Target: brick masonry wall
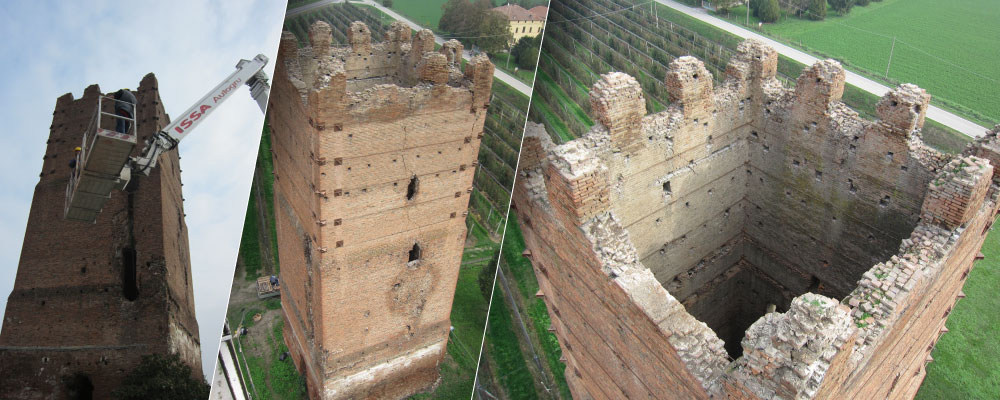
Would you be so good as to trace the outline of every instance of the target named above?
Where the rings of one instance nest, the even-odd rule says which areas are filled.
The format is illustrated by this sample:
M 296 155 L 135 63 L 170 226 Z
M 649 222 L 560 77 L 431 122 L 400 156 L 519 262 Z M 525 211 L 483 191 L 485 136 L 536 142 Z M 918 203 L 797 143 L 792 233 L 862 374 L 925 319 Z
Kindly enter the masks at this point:
M 276 194 L 279 254 L 281 258 L 286 339 L 298 367 L 307 377 L 312 398 L 401 398 L 432 388 L 438 380 L 438 363 L 444 358 L 450 324 L 449 317 L 466 234 L 465 219 L 492 81 L 493 67 L 485 57 L 474 57 L 462 71 L 456 57 L 462 45 L 451 41 L 438 52 L 433 52 L 433 36 L 424 31 L 411 36 L 409 28 L 397 23 L 390 26 L 386 43 L 372 43 L 367 26 L 356 21 L 348 33 L 351 48 L 329 48 L 329 27 L 320 21 L 310 29 L 310 47 L 298 49 L 293 37 L 285 35 L 278 58 L 271 119 L 277 179 Z
M 69 384 L 76 373 L 89 377 L 95 398 L 107 398 L 146 353 L 177 353 L 192 368 L 194 377 L 201 378 L 200 345 L 194 307 L 186 226 L 184 222 L 178 152 L 167 151 L 149 177 L 136 175 L 125 191 L 113 192 L 94 224 L 62 219 L 66 185 L 71 171 L 68 164 L 96 110 L 100 87 L 91 85 L 79 100 L 67 93 L 57 101 L 39 182 L 36 186 L 14 288 L 8 300 L 3 329 L 0 335 L 0 393 L 15 399 L 71 398 Z M 151 73 L 142 80 L 136 93 L 139 142 L 170 122 L 159 100 L 156 78 Z M 139 296 L 133 301 L 124 298 L 122 248 L 135 248 Z M 137 155 L 143 146 L 138 146 L 132 155 Z
M 603 76 L 590 95 L 599 124 L 579 139 L 554 147 L 541 127 L 529 125 L 514 201 L 535 270 L 566 359 L 568 381 L 575 396 L 583 398 L 649 397 L 674 398 L 677 390 L 689 390 L 692 397 L 710 394 L 735 398 L 806 397 L 912 397 L 923 377 L 923 347 L 928 353 L 943 324 L 943 306 L 952 303 L 961 285 L 955 278 L 981 245 L 983 228 L 995 213 L 997 188 L 990 185 L 992 171 L 982 159 L 955 160 L 951 175 L 939 173 L 951 158 L 926 147 L 918 135 L 930 96 L 915 86 L 903 85 L 883 97 L 877 108 L 879 120 L 866 122 L 841 103 L 844 71 L 835 61 L 822 61 L 804 71 L 795 90 L 785 89 L 774 78 L 777 53 L 758 43 L 746 41 L 727 70 L 727 78 L 717 89 L 699 61 L 684 57 L 673 62 L 665 82 L 674 102 L 665 112 L 643 116 L 639 127 L 629 121 L 646 112 L 630 77 L 614 73 Z M 776 329 L 796 342 L 812 342 L 814 350 L 794 356 L 765 340 Z M 727 339 L 741 340 L 746 357 L 727 359 L 718 336 L 690 314 L 701 316 Z M 678 359 L 634 361 L 651 348 L 676 351 Z M 793 311 L 769 314 L 756 322 L 746 338 L 741 332 L 763 313 L 766 302 Z M 636 273 L 655 275 L 654 286 L 621 285 Z M 626 296 L 613 312 L 603 313 L 594 300 Z M 662 393 L 649 388 L 664 379 L 675 379 L 684 388 Z M 983 142 L 968 151 L 989 158 L 990 142 Z M 816 307 L 836 309 L 837 317 L 811 311 Z M 659 330 L 631 331 L 653 321 Z M 596 326 L 610 326 L 618 335 L 602 334 Z M 648 376 L 641 365 L 651 365 L 661 373 Z M 890 386 L 889 374 L 900 375 Z M 826 296 L 846 297 L 841 303 Z

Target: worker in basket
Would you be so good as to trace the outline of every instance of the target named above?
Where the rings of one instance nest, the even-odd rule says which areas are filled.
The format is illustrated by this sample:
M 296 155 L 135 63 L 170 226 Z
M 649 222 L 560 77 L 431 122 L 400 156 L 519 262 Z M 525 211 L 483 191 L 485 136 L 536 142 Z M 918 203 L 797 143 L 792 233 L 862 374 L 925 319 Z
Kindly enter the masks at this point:
M 76 146 L 74 150 L 75 152 L 69 163 L 69 167 L 74 170 L 75 170 L 79 162 L 78 160 L 82 149 L 80 146 Z
M 115 113 L 123 118 L 116 118 L 116 131 L 123 134 L 128 133 L 131 123 L 126 118 L 132 119 L 133 118 L 136 99 L 132 92 L 127 89 L 121 89 L 114 94 L 115 104 Z

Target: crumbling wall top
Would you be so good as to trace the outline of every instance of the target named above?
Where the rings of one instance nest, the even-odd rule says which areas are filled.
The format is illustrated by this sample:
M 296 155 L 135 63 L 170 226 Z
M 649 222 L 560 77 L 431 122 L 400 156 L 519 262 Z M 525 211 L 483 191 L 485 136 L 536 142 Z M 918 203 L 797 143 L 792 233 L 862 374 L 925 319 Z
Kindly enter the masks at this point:
M 746 81 L 753 80 L 761 80 L 775 77 L 777 72 L 777 66 L 778 56 L 776 50 L 761 41 L 754 39 L 747 39 L 739 44 L 737 48 L 737 54 L 731 60 L 727 66 L 726 73 L 728 77 Z
M 492 83 L 492 64 L 487 60 L 470 60 L 471 70 L 463 73 L 460 62 L 464 47 L 456 41 L 446 42 L 440 51 L 435 51 L 434 34 L 426 29 L 413 35 L 406 24 L 396 21 L 387 28 L 384 42 L 372 42 L 372 34 L 366 23 L 354 21 L 347 31 L 348 46 L 332 47 L 332 31 L 330 25 L 318 20 L 309 29 L 309 45 L 300 49 L 293 33 L 283 31 L 276 75 L 286 75 L 302 95 L 304 104 L 309 102 L 311 92 L 336 90 L 322 97 L 328 101 L 360 95 L 370 89 L 385 85 L 393 85 L 403 88 L 422 88 L 429 90 L 436 85 L 444 85 L 473 91 L 476 97 L 475 108 L 486 107 Z
M 913 84 L 902 84 L 884 95 L 876 106 L 876 112 L 880 120 L 890 126 L 897 132 L 908 136 L 915 130 L 922 129 L 931 96 L 924 90 Z
M 685 115 L 689 114 L 689 108 L 694 107 L 701 107 L 712 99 L 713 81 L 712 74 L 706 69 L 702 61 L 690 56 L 682 56 L 671 62 L 665 79 L 665 83 L 671 102 L 680 102 L 685 110 Z
M 743 361 L 745 369 L 741 372 L 748 373 L 756 384 L 747 386 L 757 390 L 761 398 L 810 398 L 818 391 L 828 368 L 841 347 L 848 343 L 855 331 L 848 308 L 827 297 L 811 293 L 807 293 L 793 299 L 789 311 L 782 313 L 769 313 L 755 322 L 748 330 L 742 344 L 744 351 Z
M 795 91 L 799 101 L 802 105 L 823 110 L 830 104 L 841 100 L 845 87 L 846 73 L 840 63 L 834 60 L 828 59 L 820 61 L 805 69 L 797 80 Z

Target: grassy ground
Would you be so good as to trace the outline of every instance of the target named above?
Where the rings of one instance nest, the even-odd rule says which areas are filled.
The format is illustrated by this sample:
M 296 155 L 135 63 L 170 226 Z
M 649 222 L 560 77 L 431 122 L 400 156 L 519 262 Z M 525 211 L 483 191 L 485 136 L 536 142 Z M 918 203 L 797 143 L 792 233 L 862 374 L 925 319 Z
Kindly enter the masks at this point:
M 963 290 L 967 297 L 957 303 L 947 322 L 950 332 L 942 336 L 932 354 L 934 361 L 927 366 L 927 375 L 916 398 L 921 400 L 938 399 L 1000 399 L 1000 360 L 997 356 L 1000 352 L 1000 300 L 995 291 L 1000 285 L 1000 229 L 994 229 L 987 237 L 982 252 L 987 258 L 976 263 Z
M 1000 8 L 995 0 L 971 0 L 956 2 L 933 0 L 886 0 L 863 7 L 855 7 L 844 17 L 829 10 L 825 21 L 812 21 L 790 17 L 773 24 L 765 24 L 762 28 L 768 35 L 818 54 L 835 58 L 876 78 L 884 77 L 891 52 L 893 59 L 887 76 L 891 81 L 915 83 L 934 95 L 934 102 L 989 127 L 992 121 L 1000 121 L 1000 97 L 994 95 L 1000 90 L 1000 78 L 996 73 L 996 64 L 1000 57 Z M 739 7 L 731 12 L 731 20 L 743 23 L 745 8 Z M 751 25 L 756 25 L 751 15 Z
M 436 32 L 439 30 L 438 24 L 443 12 L 442 7 L 448 0 L 423 0 L 419 1 L 407 0 L 398 0 L 393 2 L 391 9 L 406 17 L 412 21 L 424 27 L 431 29 Z
M 521 255 L 525 248 L 523 236 L 512 213 L 507 225 L 502 252 L 502 260 L 512 293 L 518 305 L 511 305 L 506 299 L 502 285 L 496 283 L 492 306 L 490 310 L 487 348 L 484 354 L 491 366 L 492 377 L 481 376 L 480 379 L 491 379 L 499 384 L 510 399 L 532 399 L 538 397 L 572 399 L 564 376 L 565 365 L 560 361 L 561 353 L 556 336 L 547 330 L 551 323 L 544 301 L 534 296 L 539 288 L 530 261 Z M 519 307 L 522 317 L 526 317 L 527 330 L 532 337 L 528 338 L 541 353 L 546 371 L 539 371 L 531 366 L 524 350 L 528 348 L 524 338 L 516 333 L 520 328 L 514 323 L 511 307 Z M 554 378 L 554 390 L 551 394 L 534 391 L 535 382 L 547 382 Z

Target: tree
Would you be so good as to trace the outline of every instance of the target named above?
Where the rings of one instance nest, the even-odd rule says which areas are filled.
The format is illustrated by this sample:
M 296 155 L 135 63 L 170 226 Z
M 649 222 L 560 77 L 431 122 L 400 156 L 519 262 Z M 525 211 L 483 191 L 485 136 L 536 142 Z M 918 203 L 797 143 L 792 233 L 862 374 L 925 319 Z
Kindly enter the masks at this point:
M 821 20 L 825 19 L 826 13 L 826 0 L 811 0 L 809 7 L 806 14 L 806 18 L 813 20 Z
M 780 17 L 780 9 L 777 0 L 762 0 L 759 7 L 758 12 L 758 16 L 762 22 L 769 23 L 777 21 Z
M 113 397 L 122 400 L 142 400 L 201 399 L 209 398 L 210 386 L 202 380 L 193 378 L 192 368 L 181 361 L 177 354 L 164 355 L 160 354 L 144 355 L 139 365 L 126 376 L 121 386 L 113 391 Z
M 537 64 L 541 40 L 541 34 L 534 37 L 522 37 L 511 50 L 511 55 L 516 61 L 519 68 L 523 69 L 534 70 Z
M 489 53 L 495 53 L 506 49 L 513 39 L 510 29 L 509 21 L 507 17 L 501 13 L 496 11 L 487 11 L 479 26 L 479 30 L 475 38 L 472 39 L 472 43 L 479 47 L 483 51 Z
M 471 2 L 467 0 L 449 0 L 442 6 L 443 12 L 439 22 L 439 29 L 460 36 L 466 37 L 475 36 L 483 17 L 483 12 L 490 8 L 489 0 L 482 1 Z
M 847 14 L 851 8 L 854 4 L 854 0 L 828 0 L 831 8 L 835 11 L 842 15 Z
M 728 14 L 729 10 L 733 7 L 739 3 L 743 2 L 739 0 L 715 0 L 711 3 L 713 3 L 717 10 L 724 12 Z
M 501 253 L 498 249 L 494 254 L 489 264 L 483 267 L 478 276 L 478 283 L 482 294 L 488 303 L 490 301 L 490 297 L 492 294 L 499 260 L 500 260 Z
M 761 3 L 765 0 L 749 0 L 748 5 L 752 13 L 755 17 L 759 17 L 759 13 L 758 11 L 761 5 Z

